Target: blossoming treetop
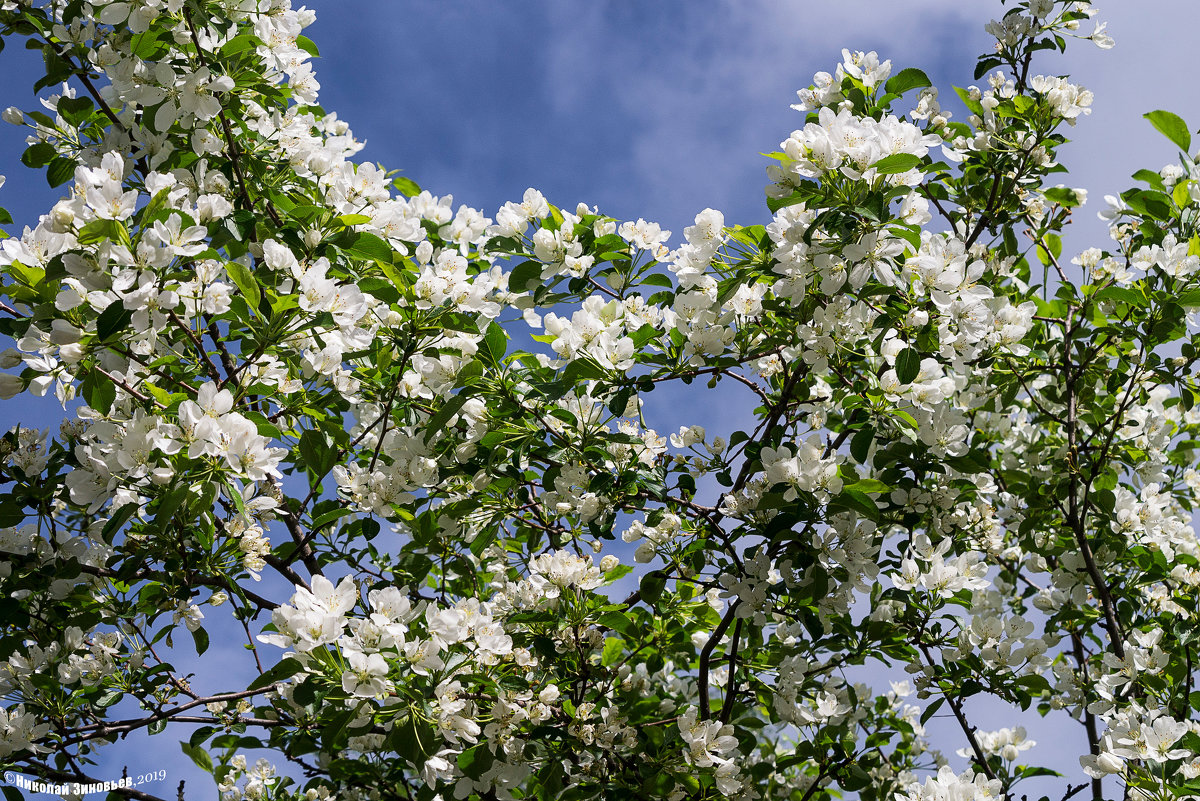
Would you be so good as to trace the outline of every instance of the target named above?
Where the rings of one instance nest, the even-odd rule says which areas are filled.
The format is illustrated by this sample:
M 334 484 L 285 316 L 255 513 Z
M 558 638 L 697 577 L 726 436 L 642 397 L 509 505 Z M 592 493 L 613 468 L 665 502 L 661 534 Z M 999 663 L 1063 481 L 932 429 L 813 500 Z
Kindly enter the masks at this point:
M 1103 25 L 1084 33 L 1089 3 L 1026 0 L 987 27 L 998 41 L 960 95 L 971 116 L 953 121 L 924 73 L 856 52 L 798 94 L 804 122 L 772 156 L 766 225 L 728 225 L 720 211 L 702 210 L 677 248 L 654 222 L 619 222 L 590 207 L 557 208 L 533 188 L 489 217 L 353 157 L 359 149 L 345 122 L 318 106 L 308 11 L 279 0 L 0 3 L 0 34 L 43 51 L 45 111 L 8 109 L 3 118 L 30 130 L 23 161 L 67 193 L 32 229 L 0 241 L 5 351 L 0 393 L 55 396 L 73 410 L 56 435 L 19 426 L 4 436 L 0 525 L 1 762 L 49 780 L 86 782 L 98 751 L 134 730 L 178 739 L 228 798 L 826 798 L 847 790 L 866 800 L 1010 797 L 1056 765 L 1033 765 L 1023 729 L 980 730 L 963 703 L 983 693 L 1021 710 L 1064 710 L 1079 722 L 1078 754 L 1091 785 L 1059 780 L 1060 796 L 1162 798 L 1200 793 L 1194 664 L 1200 547 L 1189 520 L 1200 482 L 1195 465 L 1200 186 L 1186 124 L 1168 111 L 1147 115 L 1183 157 L 1110 202 L 1113 242 L 1066 261 L 1059 236 L 1081 193 L 1050 182 L 1067 126 L 1089 111 L 1090 92 L 1034 68 L 1035 57 L 1082 37 L 1109 47 Z M 682 418 L 666 439 L 645 425 L 641 399 L 666 385 L 695 394 L 725 381 L 745 391 L 755 425 L 714 435 Z M 245 633 L 248 683 L 203 670 L 211 626 Z M 935 713 L 953 717 L 968 766 L 955 771 L 926 739 L 924 725 Z M 847 667 L 899 665 L 912 677 L 883 692 L 848 679 Z M 297 780 L 240 752 L 269 747 Z M 196 659 L 180 665 L 182 629 L 193 636 Z M 610 588 L 636 569 L 635 592 Z

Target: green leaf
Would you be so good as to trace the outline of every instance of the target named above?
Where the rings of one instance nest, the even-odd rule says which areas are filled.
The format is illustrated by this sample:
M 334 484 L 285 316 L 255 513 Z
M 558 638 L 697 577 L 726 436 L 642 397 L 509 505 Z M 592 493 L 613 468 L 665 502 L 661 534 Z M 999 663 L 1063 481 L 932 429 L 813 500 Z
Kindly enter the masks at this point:
M 954 469 L 967 474 L 986 472 L 990 469 L 991 456 L 985 451 L 972 450 L 961 456 L 944 458 L 945 463 Z
M 878 493 L 889 492 L 892 487 L 876 479 L 867 478 L 844 485 L 844 489 L 851 489 L 865 493 Z
M 850 792 L 861 790 L 871 785 L 872 781 L 871 776 L 860 766 L 855 764 L 850 766 L 848 770 L 839 776 L 839 785 Z
M 867 494 L 852 488 L 843 488 L 842 492 L 830 500 L 829 504 L 830 510 L 835 511 L 840 508 L 856 511 L 876 522 L 882 518 L 875 502 Z
M 980 104 L 979 100 L 972 99 L 968 90 L 961 87 L 955 87 L 955 91 L 966 107 L 973 113 L 982 116 L 983 112 L 983 108 Z
M 314 487 L 331 470 L 337 459 L 337 449 L 330 445 L 325 434 L 315 429 L 303 431 L 298 446 L 303 465 L 312 478 Z
M 114 689 L 107 692 L 92 703 L 93 708 L 98 709 L 105 709 L 118 703 L 124 695 L 123 691 L 118 689 Z
M 873 441 L 875 432 L 873 428 L 869 427 L 865 427 L 854 434 L 850 443 L 850 453 L 858 463 L 865 464 L 868 456 L 870 447 Z
M 349 245 L 345 247 L 346 251 L 358 257 L 388 262 L 392 260 L 393 252 L 392 247 L 379 237 L 369 233 L 361 232 L 356 235 Z
M 152 60 L 164 47 L 159 40 L 157 31 L 150 30 L 133 36 L 130 42 L 130 50 L 131 54 L 145 60 Z
M 1039 242 L 1036 250 L 1038 259 L 1044 266 L 1048 266 L 1059 258 L 1062 252 L 1062 243 L 1061 239 L 1057 234 L 1051 233 L 1047 233 Z
M 605 581 L 610 584 L 618 580 L 633 571 L 633 566 L 621 564 L 604 573 Z
M 1190 202 L 1190 182 L 1186 181 L 1180 181 L 1175 187 L 1171 194 L 1172 199 L 1176 205 L 1182 209 L 1188 206 Z
M 1157 173 L 1147 169 L 1140 169 L 1130 176 L 1136 180 L 1140 180 L 1150 184 L 1151 188 L 1161 191 L 1165 191 L 1165 186 L 1160 175 Z
M 1024 676 L 1018 679 L 1016 683 L 1020 686 L 1027 689 L 1032 693 L 1036 695 L 1046 695 L 1052 693 L 1053 689 L 1047 679 L 1043 676 L 1036 674 Z
M 102 342 L 106 342 L 113 338 L 117 333 L 127 329 L 132 317 L 132 313 L 124 307 L 122 301 L 118 300 L 109 304 L 99 316 L 97 320 L 97 337 Z
M 113 514 L 105 524 L 102 530 L 101 539 L 105 542 L 110 542 L 119 529 L 135 514 L 139 507 L 139 503 L 131 502 L 123 505 Z
M 142 226 L 147 227 L 158 218 L 158 216 L 166 207 L 170 188 L 159 190 L 141 210 L 139 219 Z
M 103 375 L 97 370 L 93 369 L 84 376 L 80 386 L 80 392 L 88 406 L 102 413 L 107 414 L 115 400 L 116 388 L 112 380 Z
M 1051 201 L 1067 208 L 1072 208 L 1080 205 L 1078 196 L 1075 190 L 1067 187 L 1054 187 L 1045 190 L 1044 195 Z
M 91 115 L 94 109 L 91 99 L 87 97 L 79 97 L 73 98 L 61 97 L 57 104 L 57 112 L 71 125 L 77 127 Z
M 386 746 L 418 769 L 432 755 L 437 752 L 441 739 L 428 723 L 411 715 L 401 723 L 395 725 L 387 737 Z
M 207 773 L 212 773 L 213 769 L 213 765 L 211 757 L 205 749 L 188 743 L 181 742 L 180 745 L 183 752 L 199 767 Z
M 906 348 L 898 354 L 896 361 L 896 369 L 898 380 L 904 384 L 909 384 L 917 377 L 920 371 L 921 356 L 914 348 Z
M 504 358 L 507 349 L 508 337 L 501 326 L 494 322 L 487 327 L 480 353 L 492 364 L 496 364 Z
M 394 303 L 400 299 L 400 293 L 389 279 L 372 275 L 359 281 L 358 286 L 363 292 L 371 295 L 386 303 Z
M 876 161 L 872 166 L 878 174 L 884 175 L 905 173 L 915 168 L 922 163 L 922 159 L 916 155 L 904 153 L 897 153 Z
M 1176 301 L 1179 305 L 1189 307 L 1200 307 L 1200 289 L 1193 289 L 1183 293 L 1176 298 Z M 1098 298 L 1109 290 L 1096 294 Z M 1144 297 L 1141 301 L 1145 302 Z
M 49 163 L 57 156 L 57 152 L 51 144 L 43 142 L 32 145 L 25 150 L 21 158 L 22 163 L 31 168 L 39 168 Z
M 601 615 L 597 622 L 599 626 L 605 627 L 628 636 L 635 636 L 637 629 L 636 625 L 631 619 L 628 614 L 617 611 L 609 611 Z
M 261 290 L 252 270 L 240 262 L 236 261 L 229 261 L 225 263 L 226 273 L 238 288 L 249 306 L 253 310 L 257 310 L 261 300 Z
M 218 55 L 223 58 L 228 58 L 245 51 L 254 49 L 264 43 L 258 37 L 251 34 L 242 34 L 235 37 L 223 45 L 218 52 Z
M 348 507 L 338 507 L 322 514 L 312 521 L 311 528 L 314 531 L 318 531 L 328 524 L 344 516 L 354 513 L 355 509 Z
M 656 603 L 661 597 L 665 588 L 665 578 L 657 571 L 652 571 L 643 576 L 639 584 L 639 590 L 641 599 L 652 605 Z
M 393 186 L 403 195 L 407 197 L 412 197 L 418 195 L 421 191 L 420 186 L 412 180 L 406 177 L 401 176 L 393 180 Z
M 182 483 L 162 495 L 154 511 L 154 521 L 165 528 L 171 523 L 176 513 L 190 494 L 190 485 Z
M 1124 192 L 1120 196 L 1131 209 L 1139 214 L 1162 220 L 1166 220 L 1172 216 L 1170 198 L 1165 193 L 1149 190 L 1130 189 Z
M 1094 295 L 1094 299 L 1100 301 L 1115 301 L 1126 304 L 1132 307 L 1140 307 L 1148 304 L 1149 300 L 1143 293 L 1129 287 L 1109 286 Z M 1200 304 L 1200 292 L 1194 290 L 1189 293 L 1184 293 L 1176 300 L 1182 305 L 1194 305 L 1187 302 L 1189 295 L 1196 294 L 1195 300 Z
M 1143 115 L 1156 129 L 1186 153 L 1190 153 L 1191 135 L 1187 125 L 1182 118 L 1171 112 L 1163 110 L 1156 110 Z
M 625 649 L 624 640 L 620 638 L 611 637 L 605 639 L 601 659 L 601 664 L 605 666 L 611 665 L 618 661 Z
M 457 759 L 457 764 L 466 776 L 475 779 L 480 777 L 489 770 L 494 762 L 494 757 L 487 744 L 480 744 L 461 753 Z
M 316 58 L 320 57 L 319 50 L 313 41 L 307 37 L 302 35 L 296 36 L 296 46 L 308 53 L 312 57 Z
M 248 690 L 256 690 L 288 678 L 300 672 L 303 666 L 296 660 L 291 658 L 285 658 L 264 672 L 247 687 Z
M 425 441 L 429 442 L 432 438 L 444 432 L 443 430 L 450 420 L 463 406 L 470 396 L 467 391 L 463 391 L 449 399 L 438 412 L 433 415 L 426 427 Z
M 209 636 L 206 630 L 201 627 L 191 632 L 198 656 L 206 652 L 209 646 Z
M 884 89 L 886 93 L 900 95 L 912 89 L 932 86 L 930 79 L 922 70 L 914 68 L 906 68 L 890 78 L 886 83 Z
M 61 185 L 72 179 L 77 164 L 73 159 L 62 157 L 57 157 L 50 162 L 47 169 L 46 178 L 50 187 L 56 187 Z
M 6 528 L 19 526 L 25 521 L 26 517 L 23 505 L 10 497 L 0 504 L 0 527 Z
M 129 236 L 124 226 L 119 221 L 110 219 L 96 219 L 83 226 L 77 236 L 78 244 L 85 245 L 92 244 L 106 239 L 112 241 L 129 244 Z
M 541 281 L 541 276 L 543 269 L 543 265 L 533 261 L 525 261 L 513 268 L 510 274 L 509 281 L 510 290 L 516 292 L 526 291 L 530 288 L 530 284 L 535 281 Z

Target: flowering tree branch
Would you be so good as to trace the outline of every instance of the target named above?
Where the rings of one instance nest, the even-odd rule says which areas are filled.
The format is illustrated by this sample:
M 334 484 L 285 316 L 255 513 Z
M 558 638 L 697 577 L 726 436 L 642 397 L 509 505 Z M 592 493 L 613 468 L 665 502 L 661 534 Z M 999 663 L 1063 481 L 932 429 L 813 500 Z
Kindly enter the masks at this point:
M 68 412 L 57 433 L 19 425 L 0 437 L 0 762 L 46 777 L 79 778 L 96 753 L 134 734 L 175 736 L 227 801 L 472 798 L 875 799 L 1015 798 L 1027 779 L 1056 782 L 1064 801 L 1112 776 L 1130 798 L 1189 796 L 1200 773 L 1192 675 L 1200 545 L 1189 519 L 1200 498 L 1198 389 L 1191 373 L 1200 347 L 1200 183 L 1187 123 L 1165 110 L 1146 115 L 1182 156 L 1109 202 L 1112 243 L 1066 258 L 1061 237 L 1085 193 L 1052 182 L 1067 129 L 1090 112 L 1091 93 L 1039 62 L 1074 37 L 1112 46 L 1086 1 L 1019 0 L 986 26 L 996 42 L 959 93 L 968 115 L 955 120 L 924 71 L 853 51 L 798 93 L 799 122 L 770 157 L 763 224 L 738 225 L 705 208 L 678 238 L 647 219 L 620 221 L 584 204 L 559 208 L 534 188 L 488 215 L 363 161 L 348 124 L 320 106 L 309 11 L 278 2 L 0 2 L 0 41 L 26 36 L 48 65 L 39 90 L 78 78 L 33 111 L 2 112 L 30 136 L 23 160 L 65 193 L 34 225 L 0 240 L 1 397 L 55 398 Z M 1080 721 L 1079 783 L 1017 723 L 1061 709 Z M 726 379 L 751 391 L 717 432 L 688 419 Z M 967 741 L 958 764 L 942 757 L 924 725 L 947 703 Z M 206 669 L 210 636 L 245 642 L 244 680 Z M 966 699 L 983 693 L 1012 710 L 1005 725 L 986 731 L 967 720 Z M 265 570 L 288 582 L 285 599 L 258 585 Z

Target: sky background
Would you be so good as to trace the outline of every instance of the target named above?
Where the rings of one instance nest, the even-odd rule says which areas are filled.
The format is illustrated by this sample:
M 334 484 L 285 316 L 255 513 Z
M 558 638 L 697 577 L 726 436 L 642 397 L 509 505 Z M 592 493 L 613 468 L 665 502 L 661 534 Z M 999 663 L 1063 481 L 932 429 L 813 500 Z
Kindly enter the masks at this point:
M 321 105 L 347 120 L 367 146 L 360 157 L 400 169 L 426 189 L 492 213 L 532 185 L 565 209 L 582 200 L 619 219 L 653 219 L 674 232 L 676 244 L 698 210 L 721 209 L 730 225 L 768 222 L 764 200 L 766 153 L 804 122 L 789 106 L 818 69 L 832 72 L 842 49 L 876 50 L 896 66 L 924 68 L 961 120 L 951 86 L 970 84 L 976 56 L 991 46 L 983 25 L 1004 12 L 998 2 L 947 0 L 805 2 L 801 0 L 513 1 L 309 0 L 319 19 L 306 33 L 320 48 Z M 1200 5 L 1188 0 L 1111 0 L 1096 19 L 1107 20 L 1117 48 L 1103 52 L 1088 42 L 1073 42 L 1066 55 L 1041 54 L 1034 72 L 1070 75 L 1096 93 L 1093 113 L 1070 132 L 1076 141 L 1059 152 L 1071 186 L 1089 189 L 1090 197 L 1065 245 L 1068 255 L 1106 243 L 1106 229 L 1096 218 L 1104 197 L 1130 187 L 1130 174 L 1143 166 L 1155 170 L 1174 158 L 1174 149 L 1140 115 L 1160 107 L 1179 113 L 1194 130 L 1200 121 L 1199 88 L 1189 69 Z M 166 769 L 168 778 L 143 789 L 165 797 L 185 778 L 193 798 L 210 790 L 169 734 L 153 738 L 130 738 L 108 748 L 93 776 L 110 780 L 127 764 L 132 775 Z M 24 131 L 0 124 L 0 173 L 8 176 L 0 198 L 19 224 L 34 222 L 61 194 L 19 163 Z M 719 434 L 733 430 L 748 411 L 732 395 L 681 404 L 681 395 L 659 391 L 647 397 L 647 417 L 664 433 L 696 422 Z M 42 72 L 38 56 L 12 41 L 0 55 L 0 106 L 37 107 L 29 89 Z M 1084 740 L 1077 724 L 1026 722 L 1044 760 L 1079 778 L 1074 748 Z M 238 644 L 216 637 L 194 686 L 206 692 L 241 688 L 230 677 L 244 672 L 245 656 Z M 25 397 L 0 405 L 0 425 L 57 425 L 63 413 L 54 400 Z M 1018 722 L 998 707 L 968 704 L 975 723 L 986 730 Z M 936 742 L 949 755 L 962 744 L 955 729 L 932 725 Z M 187 660 L 186 645 L 174 658 Z

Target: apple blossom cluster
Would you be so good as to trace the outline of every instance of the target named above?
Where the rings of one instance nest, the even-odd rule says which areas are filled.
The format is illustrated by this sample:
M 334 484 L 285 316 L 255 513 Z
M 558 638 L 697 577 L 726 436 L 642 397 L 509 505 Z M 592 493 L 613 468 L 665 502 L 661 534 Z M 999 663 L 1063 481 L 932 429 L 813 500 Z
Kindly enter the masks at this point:
M 950 766 L 942 766 L 935 776 L 926 777 L 923 785 L 915 781 L 905 788 L 905 792 L 896 797 L 902 801 L 943 801 L 943 799 L 992 798 L 1001 796 L 1002 783 L 1000 779 L 988 779 L 985 774 L 968 770 L 958 775 Z
M 1109 775 L 1123 775 L 1144 769 L 1152 778 L 1151 763 L 1159 765 L 1173 761 L 1188 760 L 1179 770 L 1188 779 L 1195 778 L 1200 772 L 1194 764 L 1194 753 L 1191 749 L 1175 747 L 1180 739 L 1190 732 L 1195 733 L 1195 724 L 1176 720 L 1156 709 L 1146 710 L 1135 704 L 1107 718 L 1108 728 L 1101 739 L 1101 749 L 1098 754 L 1081 757 L 1080 761 L 1085 772 L 1094 778 L 1102 778 Z M 1144 768 L 1133 767 L 1128 761 L 1136 761 L 1146 763 Z M 1161 780 L 1153 783 L 1162 788 Z
M 698 720 L 698 709 L 690 706 L 680 717 L 678 724 L 686 747 L 685 756 L 689 763 L 701 768 L 713 768 L 716 787 L 723 795 L 735 797 L 743 790 L 743 780 L 740 776 L 738 766 L 733 756 L 737 745 L 731 726 L 715 721 Z
M 930 146 L 942 144 L 942 138 L 935 133 L 926 135 L 916 126 L 889 115 L 880 120 L 857 116 L 848 108 L 837 112 L 823 106 L 818 113 L 818 121 L 808 123 L 779 145 L 785 158 L 769 169 L 768 176 L 772 182 L 767 193 L 771 196 L 783 197 L 791 193 L 799 181 L 821 179 L 838 176 L 870 185 L 915 186 L 920 182 L 921 172 L 915 168 L 896 172 L 881 172 L 877 164 L 887 158 L 906 155 L 921 159 L 928 155 Z
M 528 637 L 519 615 L 533 609 L 573 610 L 586 595 L 606 582 L 593 560 L 558 550 L 539 555 L 530 565 L 531 575 L 513 582 L 496 582 L 493 600 L 482 603 L 465 598 L 449 608 L 423 599 L 413 603 L 410 590 L 391 586 L 369 591 L 364 605 L 355 582 L 348 576 L 336 583 L 317 575 L 310 590 L 298 589 L 289 603 L 272 612 L 273 631 L 258 636 L 261 642 L 293 649 L 291 656 L 305 665 L 303 674 L 278 688 L 285 707 L 297 706 L 298 682 L 306 679 L 337 686 L 352 699 L 368 699 L 385 718 L 377 734 L 366 715 L 366 732 L 350 739 L 350 748 L 363 753 L 386 751 L 387 731 L 400 731 L 406 720 L 430 720 L 440 741 L 421 763 L 412 765 L 431 786 L 447 783 L 454 793 L 493 790 L 505 793 L 531 773 L 527 740 L 529 730 L 568 713 L 574 720 L 570 728 L 583 744 L 603 751 L 627 751 L 636 740 L 636 732 L 624 724 L 615 704 L 597 710 L 595 702 L 567 705 L 558 685 L 545 681 L 545 665 L 525 647 L 514 645 L 514 637 Z M 463 682 L 477 683 L 483 675 L 506 676 L 511 665 L 524 677 L 519 690 L 506 678 L 506 689 L 486 705 Z M 569 628 L 557 633 L 558 648 L 591 652 L 604 642 L 595 628 L 581 633 Z M 491 768 L 480 776 L 464 775 L 455 758 L 476 747 L 485 747 L 496 756 Z M 508 572 L 503 566 L 494 568 L 502 576 Z
M 979 554 L 968 553 L 959 555 L 947 560 L 946 556 L 952 544 L 951 540 L 945 539 L 934 546 L 926 534 L 917 534 L 901 562 L 899 570 L 890 577 L 893 586 L 902 591 L 910 591 L 919 588 L 938 597 L 945 599 L 964 589 L 972 591 L 986 589 L 989 583 L 986 577 L 986 563 Z
M 36 744 L 50 728 L 50 723 L 39 723 L 38 716 L 27 713 L 22 704 L 8 709 L 0 709 L 0 732 L 4 733 L 0 741 L 0 757 L 7 757 L 27 750 L 36 751 L 40 750 Z

